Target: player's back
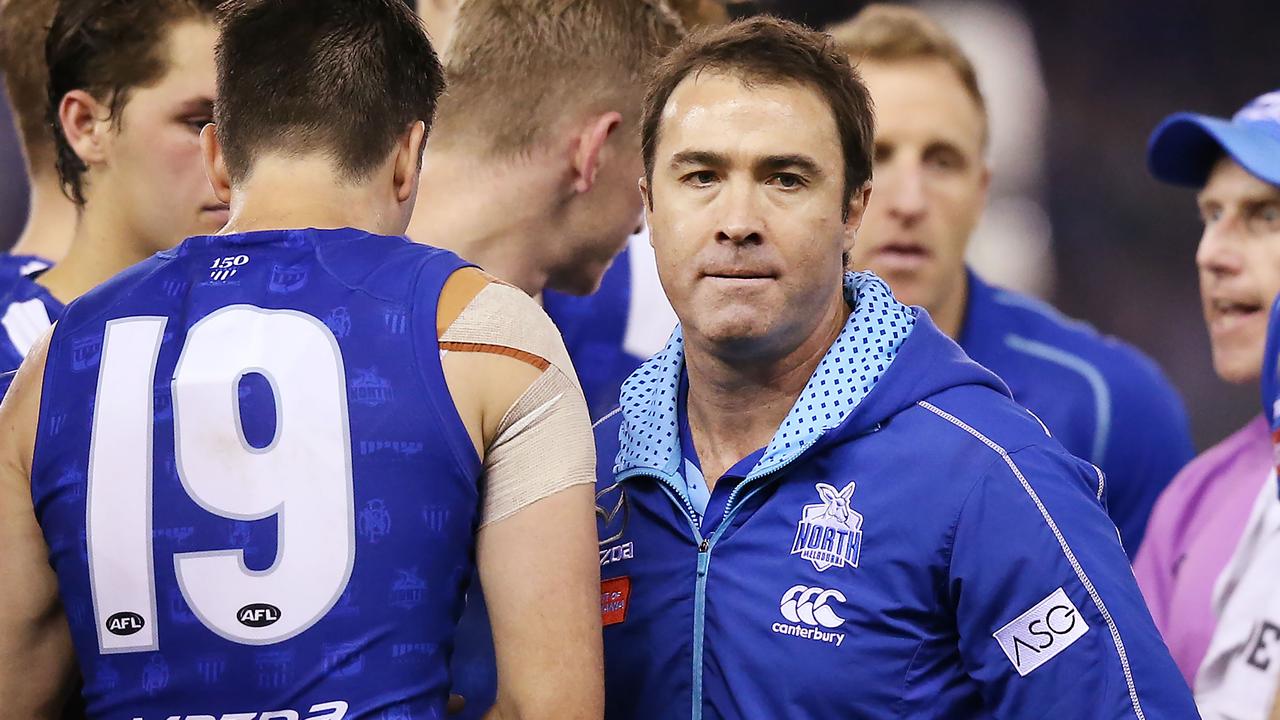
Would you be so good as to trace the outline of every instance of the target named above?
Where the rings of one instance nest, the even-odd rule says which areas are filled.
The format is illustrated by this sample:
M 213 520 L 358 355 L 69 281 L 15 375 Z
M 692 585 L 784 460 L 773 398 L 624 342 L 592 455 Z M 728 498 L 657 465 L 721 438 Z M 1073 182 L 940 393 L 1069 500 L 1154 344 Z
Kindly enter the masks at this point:
M 70 306 L 54 334 L 47 361 L 33 469 L 33 496 L 75 641 L 90 718 L 378 719 L 441 716 L 448 689 L 446 666 L 465 581 L 470 578 L 480 463 L 449 396 L 440 361 L 435 314 L 445 280 L 465 263 L 445 251 L 352 230 L 298 230 L 196 238 L 127 271 Z

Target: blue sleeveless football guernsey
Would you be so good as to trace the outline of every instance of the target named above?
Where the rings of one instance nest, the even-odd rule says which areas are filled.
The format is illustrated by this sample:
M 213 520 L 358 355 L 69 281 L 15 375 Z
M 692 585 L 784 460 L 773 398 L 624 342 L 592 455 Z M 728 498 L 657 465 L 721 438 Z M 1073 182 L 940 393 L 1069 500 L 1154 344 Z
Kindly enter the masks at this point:
M 450 683 L 447 665 L 473 559 L 480 463 L 451 400 L 441 366 L 435 313 L 443 284 L 464 262 L 449 252 L 348 229 L 279 231 L 195 238 L 122 273 L 71 305 L 55 331 L 48 357 L 33 470 L 33 496 L 74 638 L 89 717 L 113 720 L 417 720 L 442 717 Z

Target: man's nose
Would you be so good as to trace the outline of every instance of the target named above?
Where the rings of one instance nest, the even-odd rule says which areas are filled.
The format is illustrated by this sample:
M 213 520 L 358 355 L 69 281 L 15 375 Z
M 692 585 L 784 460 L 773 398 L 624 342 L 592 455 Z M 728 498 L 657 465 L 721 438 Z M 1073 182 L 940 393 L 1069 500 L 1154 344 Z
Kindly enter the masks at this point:
M 1241 251 L 1238 224 L 1231 217 L 1224 217 L 1206 225 L 1196 252 L 1196 264 L 1200 271 L 1215 275 L 1235 275 L 1243 270 L 1244 259 Z
M 758 243 L 762 240 L 763 222 L 758 203 L 759 199 L 750 182 L 729 183 L 721 195 L 721 214 L 718 225 L 717 241 L 738 244 Z
M 923 170 L 918 163 L 905 164 L 892 170 L 877 178 L 875 200 L 886 203 L 888 214 L 896 220 L 906 225 L 914 224 L 924 217 L 927 210 L 927 199 Z

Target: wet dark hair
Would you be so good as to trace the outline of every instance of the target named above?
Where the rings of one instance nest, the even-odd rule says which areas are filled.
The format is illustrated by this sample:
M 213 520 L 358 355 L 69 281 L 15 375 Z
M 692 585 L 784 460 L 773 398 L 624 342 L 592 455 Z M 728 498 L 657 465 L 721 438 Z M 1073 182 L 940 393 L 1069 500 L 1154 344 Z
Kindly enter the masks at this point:
M 52 130 L 56 153 L 55 162 L 64 192 L 77 205 L 84 205 L 83 177 L 88 167 L 69 145 L 59 118 L 59 109 L 63 96 L 74 90 L 84 90 L 109 106 L 112 121 L 119 123 L 131 90 L 157 82 L 166 74 L 165 42 L 172 27 L 180 21 L 191 19 L 214 20 L 218 0 L 60 0 L 44 45 L 48 74 L 47 123 Z

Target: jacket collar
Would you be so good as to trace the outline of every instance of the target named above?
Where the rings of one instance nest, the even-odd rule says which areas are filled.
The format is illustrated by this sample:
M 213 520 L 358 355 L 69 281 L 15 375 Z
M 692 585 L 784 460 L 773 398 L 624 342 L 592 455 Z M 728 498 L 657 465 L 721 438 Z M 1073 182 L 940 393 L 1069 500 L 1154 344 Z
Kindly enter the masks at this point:
M 815 444 L 822 436 L 845 421 L 878 383 L 915 325 L 918 310 L 899 303 L 881 279 L 868 272 L 845 274 L 844 296 L 852 311 L 843 330 L 826 353 L 747 479 L 756 479 L 789 464 Z M 677 416 L 678 394 L 684 366 L 683 331 L 678 325 L 665 348 L 634 372 L 623 385 L 621 395 L 622 424 L 619 431 L 620 449 L 614 465 L 614 476 L 621 479 L 642 473 L 654 473 L 669 477 L 677 474 L 682 461 Z

